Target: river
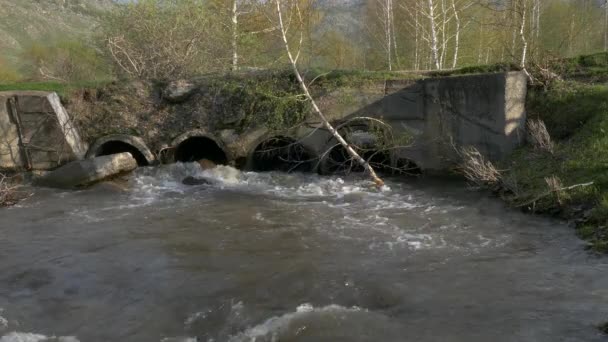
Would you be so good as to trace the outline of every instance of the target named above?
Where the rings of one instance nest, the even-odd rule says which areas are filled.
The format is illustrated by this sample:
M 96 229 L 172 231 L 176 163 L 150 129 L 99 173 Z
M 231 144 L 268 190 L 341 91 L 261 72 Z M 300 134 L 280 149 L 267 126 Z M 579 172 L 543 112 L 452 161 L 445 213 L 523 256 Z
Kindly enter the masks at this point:
M 572 229 L 560 222 L 507 209 L 503 203 L 484 194 L 467 190 L 463 183 L 421 179 L 389 180 L 383 190 L 377 190 L 361 179 L 275 173 L 242 173 L 226 166 L 202 172 L 196 164 L 179 164 L 139 169 L 123 184 L 106 183 L 81 191 L 37 189 L 35 195 L 15 207 L 0 210 L 0 342 L 46 341 L 79 342 L 132 341 L 136 342 L 249 341 L 551 341 L 606 341 L 594 325 L 608 319 L 608 259 L 587 253 Z M 185 186 L 180 181 L 189 174 L 213 178 L 213 185 Z

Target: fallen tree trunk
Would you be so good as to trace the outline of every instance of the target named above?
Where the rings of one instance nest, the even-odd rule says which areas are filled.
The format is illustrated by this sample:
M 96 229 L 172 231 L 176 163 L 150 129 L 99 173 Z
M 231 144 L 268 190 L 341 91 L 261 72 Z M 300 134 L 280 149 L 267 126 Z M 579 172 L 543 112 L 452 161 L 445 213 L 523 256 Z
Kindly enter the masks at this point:
M 283 21 L 281 6 L 281 0 L 275 0 L 279 22 L 279 26 L 285 49 L 294 73 L 303 92 L 306 97 L 311 103 L 314 112 L 321 120 L 323 125 L 346 150 L 348 154 L 362 166 L 369 174 L 376 186 L 380 187 L 384 185 L 384 181 L 378 177 L 374 169 L 370 166 L 368 162 L 362 158 L 331 124 L 327 119 L 318 106 L 316 102 L 310 93 L 297 67 L 297 61 L 299 54 L 294 58 L 289 46 L 285 27 Z M 298 11 L 298 16 L 300 17 L 299 9 Z

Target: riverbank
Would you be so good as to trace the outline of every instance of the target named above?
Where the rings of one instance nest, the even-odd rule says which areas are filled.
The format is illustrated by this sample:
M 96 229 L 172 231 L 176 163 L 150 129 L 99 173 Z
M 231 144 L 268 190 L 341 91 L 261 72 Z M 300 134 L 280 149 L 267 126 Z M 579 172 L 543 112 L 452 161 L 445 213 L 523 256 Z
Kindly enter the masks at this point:
M 580 237 L 589 242 L 589 246 L 592 250 L 603 253 L 608 253 L 608 85 L 604 82 L 608 75 L 608 54 L 600 54 L 592 56 L 583 56 L 569 62 L 567 69 L 562 70 L 563 80 L 555 80 L 545 85 L 529 89 L 527 101 L 528 119 L 544 121 L 553 145 L 552 151 L 529 144 L 521 148 L 499 167 L 502 171 L 503 178 L 509 185 L 509 192 L 502 196 L 510 204 L 532 212 L 548 214 L 573 222 Z

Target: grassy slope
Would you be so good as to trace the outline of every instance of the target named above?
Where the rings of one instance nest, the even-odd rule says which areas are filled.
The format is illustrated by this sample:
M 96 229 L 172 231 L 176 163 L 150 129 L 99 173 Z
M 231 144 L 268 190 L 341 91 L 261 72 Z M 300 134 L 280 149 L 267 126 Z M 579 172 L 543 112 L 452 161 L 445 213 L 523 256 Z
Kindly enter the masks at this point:
M 65 39 L 91 33 L 96 24 L 101 13 L 112 6 L 113 2 L 108 0 L 0 0 L 0 46 L 1 56 L 18 65 L 18 56 L 20 51 L 35 41 L 47 41 L 60 38 Z
M 557 214 L 577 222 L 579 235 L 590 242 L 592 248 L 601 252 L 608 252 L 608 180 L 608 84 L 588 82 L 592 79 L 604 79 L 608 74 L 608 55 L 603 54 L 594 56 L 595 62 L 591 63 L 588 57 L 569 60 L 565 74 L 568 80 L 555 82 L 545 89 L 530 89 L 527 106 L 529 118 L 541 118 L 545 123 L 556 145 L 555 153 L 536 151 L 530 146 L 524 147 L 514 154 L 508 164 L 504 165 L 508 179 L 516 180 L 519 194 L 510 199 L 516 204 L 525 204 L 528 209 Z M 558 176 L 564 187 L 594 181 L 594 185 L 549 194 L 535 201 L 540 196 L 547 193 L 549 189 L 545 177 Z

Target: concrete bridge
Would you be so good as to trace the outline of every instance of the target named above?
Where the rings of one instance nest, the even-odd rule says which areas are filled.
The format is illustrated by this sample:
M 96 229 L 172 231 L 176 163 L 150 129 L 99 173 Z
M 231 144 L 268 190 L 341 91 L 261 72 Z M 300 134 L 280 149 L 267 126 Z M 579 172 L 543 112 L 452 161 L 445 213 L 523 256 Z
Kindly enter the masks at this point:
M 365 155 L 393 166 L 409 164 L 424 170 L 442 170 L 453 166 L 459 159 L 454 147 L 469 145 L 476 147 L 491 160 L 501 160 L 525 140 L 525 120 L 526 76 L 520 72 L 497 73 L 431 78 L 416 80 L 397 80 L 372 82 L 362 87 L 335 89 L 318 97 L 319 104 L 328 117 L 352 143 L 369 146 Z M 339 170 L 345 160 L 344 153 L 330 134 L 320 124 L 314 116 L 309 116 L 302 125 L 279 132 L 271 132 L 262 124 L 241 133 L 228 125 L 218 128 L 212 125 L 176 132 L 171 139 L 150 141 L 146 137 L 122 134 L 107 134 L 90 141 L 84 141 L 56 93 L 40 92 L 0 92 L 0 170 L 49 170 L 73 160 L 130 151 L 140 166 L 162 163 L 197 160 L 204 158 L 242 168 L 264 171 L 271 170 L 295 170 L 327 173 Z M 170 105 L 176 106 L 188 101 L 188 95 L 201 90 L 200 86 L 189 84 Z M 378 130 L 390 135 L 394 144 L 386 148 L 375 147 L 378 143 Z

